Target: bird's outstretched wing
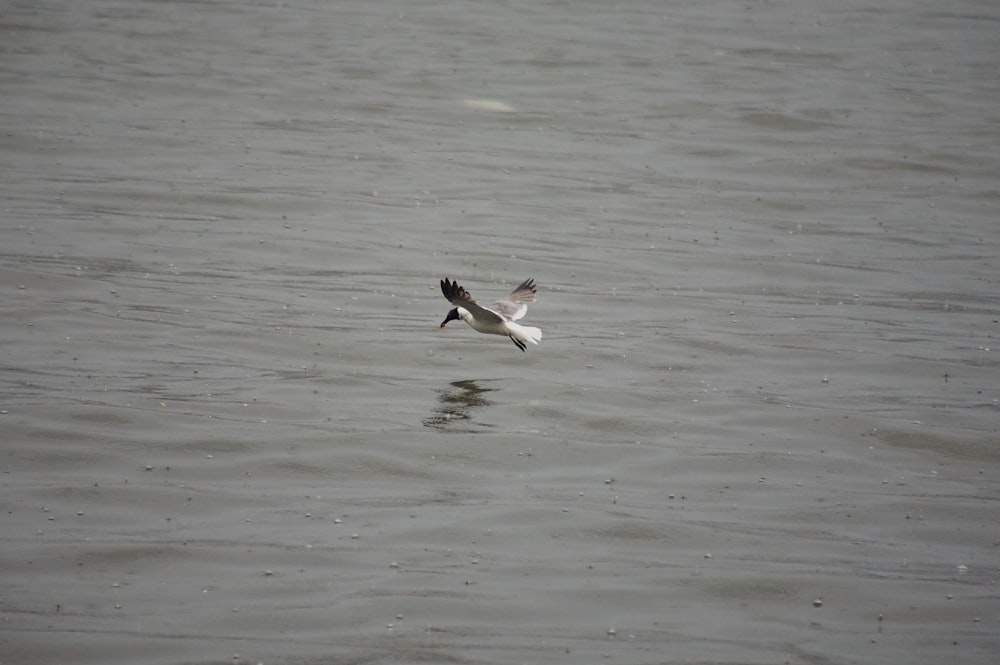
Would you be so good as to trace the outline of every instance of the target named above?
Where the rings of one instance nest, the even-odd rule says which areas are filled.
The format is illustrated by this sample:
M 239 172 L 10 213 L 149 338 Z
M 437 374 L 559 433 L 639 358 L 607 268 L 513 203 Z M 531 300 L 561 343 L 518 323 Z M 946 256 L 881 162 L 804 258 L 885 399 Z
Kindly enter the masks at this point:
M 533 279 L 529 278 L 523 282 L 509 295 L 495 302 L 490 309 L 496 312 L 509 321 L 516 321 L 522 318 L 525 314 L 527 310 L 527 304 L 535 302 L 536 288 Z
M 446 278 L 440 282 L 443 295 L 448 301 L 457 306 L 476 303 L 475 299 L 462 287 L 457 282 L 453 282 Z
M 462 307 L 469 311 L 478 319 L 484 321 L 488 321 L 492 320 L 498 323 L 505 319 L 499 312 L 484 308 L 476 303 L 475 299 L 462 287 L 457 283 L 446 278 L 440 282 L 443 296 L 457 307 Z

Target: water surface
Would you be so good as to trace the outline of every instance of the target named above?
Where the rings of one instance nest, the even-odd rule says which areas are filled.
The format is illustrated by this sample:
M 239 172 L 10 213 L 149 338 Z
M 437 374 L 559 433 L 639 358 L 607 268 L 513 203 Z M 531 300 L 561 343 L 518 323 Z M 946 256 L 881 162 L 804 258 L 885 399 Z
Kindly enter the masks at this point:
M 0 256 L 0 501 L 3 505 L 0 648 L 9 663 L 735 663 L 993 663 L 999 644 L 998 555 L 998 336 L 999 10 L 990 2 L 755 2 L 658 3 L 138 2 L 14 2 L 0 23 L 0 143 L 4 166 Z M 526 352 L 457 324 L 438 328 L 448 308 L 437 282 L 447 275 L 488 303 L 529 276 L 540 286 L 526 319 L 546 336 Z

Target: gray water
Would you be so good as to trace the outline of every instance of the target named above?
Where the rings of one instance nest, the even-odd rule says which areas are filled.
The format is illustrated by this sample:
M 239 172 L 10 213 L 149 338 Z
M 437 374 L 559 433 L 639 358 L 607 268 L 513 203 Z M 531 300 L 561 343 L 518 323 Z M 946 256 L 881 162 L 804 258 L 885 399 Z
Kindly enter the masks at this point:
M 0 660 L 4 663 L 995 663 L 1000 631 L 1000 379 L 994 347 L 1000 327 L 1000 74 L 1000 7 L 990 0 L 761 2 L 165 2 L 6 2 L 0 23 L 0 340 Z M 525 352 L 457 322 L 438 328 L 449 307 L 437 284 L 450 276 L 487 304 L 530 276 L 540 288 L 524 322 L 544 329 L 544 340 Z

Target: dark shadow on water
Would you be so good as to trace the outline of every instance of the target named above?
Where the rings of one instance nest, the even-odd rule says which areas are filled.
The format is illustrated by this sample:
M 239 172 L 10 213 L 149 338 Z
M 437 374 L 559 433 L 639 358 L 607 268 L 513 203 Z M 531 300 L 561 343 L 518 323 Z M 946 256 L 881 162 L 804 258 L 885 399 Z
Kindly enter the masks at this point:
M 494 426 L 489 424 L 474 421 L 474 412 L 493 403 L 486 399 L 485 394 L 499 389 L 494 388 L 485 388 L 481 385 L 485 381 L 469 380 L 452 381 L 447 388 L 439 391 L 438 404 L 431 415 L 423 421 L 424 426 L 447 431 L 465 432 L 480 431 Z

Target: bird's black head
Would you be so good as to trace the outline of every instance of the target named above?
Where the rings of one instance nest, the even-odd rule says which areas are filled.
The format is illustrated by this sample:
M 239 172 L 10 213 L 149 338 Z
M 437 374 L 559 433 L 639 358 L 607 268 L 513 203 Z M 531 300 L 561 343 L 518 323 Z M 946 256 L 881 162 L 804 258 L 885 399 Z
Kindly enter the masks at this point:
M 442 323 L 441 323 L 440 327 L 444 327 L 449 321 L 455 320 L 460 318 L 458 312 L 458 308 L 454 308 L 449 311 L 446 317 Z

